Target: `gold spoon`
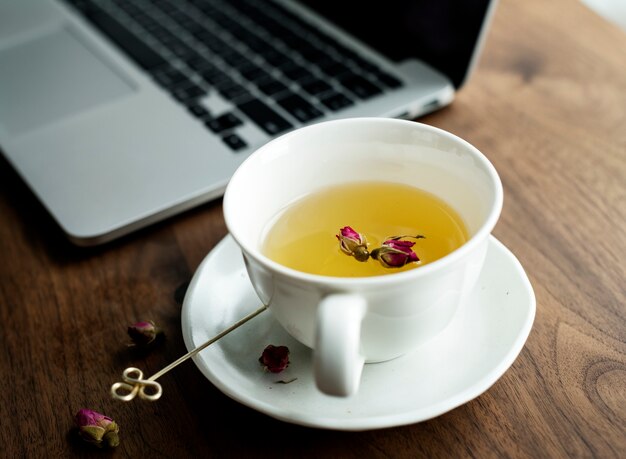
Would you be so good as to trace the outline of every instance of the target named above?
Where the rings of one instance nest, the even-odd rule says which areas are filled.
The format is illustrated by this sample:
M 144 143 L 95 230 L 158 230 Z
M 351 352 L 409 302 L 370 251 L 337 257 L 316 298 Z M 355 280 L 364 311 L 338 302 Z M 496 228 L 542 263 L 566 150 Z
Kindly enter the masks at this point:
M 256 310 L 194 349 L 181 357 L 150 377 L 145 379 L 142 371 L 135 367 L 129 367 L 124 370 L 122 377 L 122 382 L 117 382 L 112 385 L 110 390 L 111 396 L 115 399 L 126 402 L 133 400 L 137 395 L 142 399 L 152 401 L 158 400 L 161 396 L 163 392 L 162 387 L 156 380 L 158 378 L 191 357 L 192 357 L 216 341 L 252 319 L 267 309 L 268 305 L 264 305 Z

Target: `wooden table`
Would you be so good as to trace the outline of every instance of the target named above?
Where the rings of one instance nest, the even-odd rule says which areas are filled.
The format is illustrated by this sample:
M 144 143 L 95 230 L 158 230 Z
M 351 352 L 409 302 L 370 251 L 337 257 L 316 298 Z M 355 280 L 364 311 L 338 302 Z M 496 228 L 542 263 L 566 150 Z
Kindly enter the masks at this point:
M 505 375 L 482 396 L 433 420 L 403 427 L 356 433 L 309 429 L 280 422 L 231 401 L 208 382 L 191 362 L 162 378 L 165 395 L 158 403 L 136 402 L 125 404 L 109 399 L 108 388 L 126 366 L 135 365 L 152 374 L 185 352 L 180 325 L 181 300 L 186 285 L 201 260 L 226 234 L 220 200 L 100 248 L 82 249 L 71 246 L 4 161 L 0 168 L 0 377 L 0 456 L 9 458 L 87 456 L 104 453 L 75 441 L 71 431 L 73 414 L 85 406 L 112 415 L 121 425 L 121 442 L 115 457 L 498 457 L 626 457 L 626 33 L 599 18 L 575 0 L 501 1 L 478 70 L 452 106 L 420 120 L 462 136 L 487 154 L 502 175 L 506 204 L 494 234 L 514 252 L 527 270 L 537 297 L 537 317 L 525 348 Z M 162 325 L 168 335 L 165 344 L 143 358 L 126 349 L 126 325 L 148 317 Z

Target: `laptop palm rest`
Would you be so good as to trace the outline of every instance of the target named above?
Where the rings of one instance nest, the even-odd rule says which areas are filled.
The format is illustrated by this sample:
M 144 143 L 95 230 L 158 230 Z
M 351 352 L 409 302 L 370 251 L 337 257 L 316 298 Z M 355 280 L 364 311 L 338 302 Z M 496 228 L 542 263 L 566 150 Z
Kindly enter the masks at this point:
M 61 28 L 0 52 L 0 128 L 11 137 L 17 136 L 115 100 L 133 93 L 134 88 L 85 45 L 81 40 L 79 34 L 65 28 Z

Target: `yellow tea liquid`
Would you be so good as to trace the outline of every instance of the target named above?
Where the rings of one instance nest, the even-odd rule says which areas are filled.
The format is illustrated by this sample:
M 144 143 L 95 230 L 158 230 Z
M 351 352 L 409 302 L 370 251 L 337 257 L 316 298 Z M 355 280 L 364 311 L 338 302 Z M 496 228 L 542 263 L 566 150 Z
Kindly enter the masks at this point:
M 468 240 L 468 233 L 464 223 L 455 210 L 433 194 L 409 186 L 384 182 L 356 182 L 348 184 L 326 188 L 306 196 L 292 203 L 270 223 L 262 245 L 262 252 L 271 259 L 283 265 L 303 272 L 336 277 L 359 277 L 389 274 L 416 268 L 432 262 L 455 250 Z M 344 226 L 349 226 L 367 238 L 369 252 L 381 245 L 388 237 L 406 235 L 423 235 L 424 239 L 404 239 L 416 242 L 412 249 L 421 260 L 398 268 L 386 268 L 377 260 L 371 258 L 365 262 L 360 262 L 341 251 L 339 242 L 336 236 Z

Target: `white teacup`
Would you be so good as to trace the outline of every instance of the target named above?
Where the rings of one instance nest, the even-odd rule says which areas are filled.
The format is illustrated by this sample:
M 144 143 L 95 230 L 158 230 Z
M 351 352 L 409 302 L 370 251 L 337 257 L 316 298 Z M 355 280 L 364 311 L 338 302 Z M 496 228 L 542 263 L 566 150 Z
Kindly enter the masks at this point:
M 250 279 L 262 302 L 268 306 L 281 325 L 297 340 L 314 349 L 314 372 L 318 388 L 327 394 L 345 396 L 357 392 L 364 363 L 389 360 L 413 350 L 442 331 L 450 322 L 477 279 L 485 258 L 489 236 L 501 212 L 503 197 L 502 185 L 495 169 L 485 156 L 467 142 L 445 131 L 416 122 L 382 118 L 358 118 L 326 122 L 295 130 L 261 147 L 238 168 L 227 188 L 223 204 L 226 223 L 232 236 L 241 248 Z M 389 275 L 358 278 L 330 277 L 299 272 L 274 262 L 260 252 L 263 237 L 274 217 L 294 200 L 322 188 L 353 181 L 385 181 L 410 185 L 431 192 L 452 206 L 465 221 L 470 237 L 464 245 L 441 259 L 419 268 Z

